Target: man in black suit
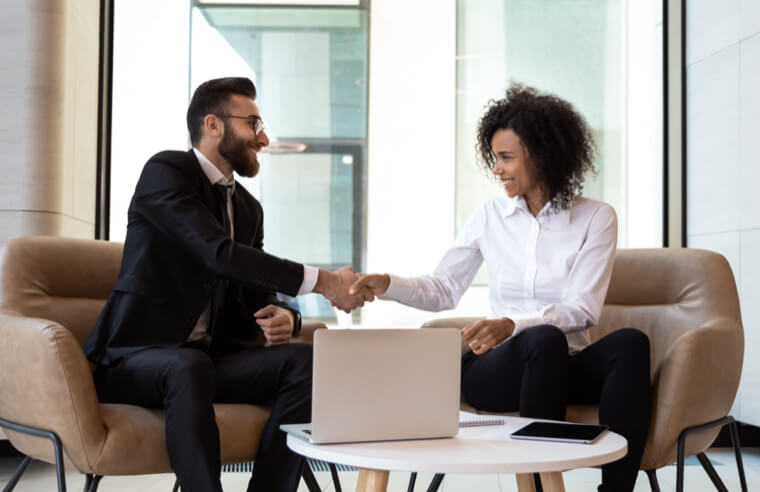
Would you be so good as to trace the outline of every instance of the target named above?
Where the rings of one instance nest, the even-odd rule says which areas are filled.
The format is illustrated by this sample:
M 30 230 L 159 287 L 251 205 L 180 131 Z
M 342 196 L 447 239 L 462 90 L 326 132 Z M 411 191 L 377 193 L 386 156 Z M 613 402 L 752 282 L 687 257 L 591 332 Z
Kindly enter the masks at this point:
M 319 292 L 343 310 L 351 310 L 373 296 L 368 292 L 352 296 L 346 292 L 356 278 L 350 266 L 333 273 L 272 256 L 263 251 L 263 218 L 261 204 L 233 179 L 233 171 L 243 176 L 255 176 L 259 168 L 257 153 L 268 144 L 252 82 L 244 78 L 228 78 L 205 81 L 195 92 L 188 109 L 187 122 L 193 148 L 187 152 L 166 151 L 153 156 L 144 167 L 129 208 L 127 232 L 122 263 L 117 282 L 84 349 L 89 359 L 97 364 L 94 379 L 101 402 L 133 404 L 165 410 L 168 454 L 183 491 L 221 491 L 219 438 L 212 402 L 260 403 L 272 401 L 272 411 L 262 435 L 248 491 L 295 491 L 302 459 L 287 449 L 280 424 L 310 421 L 312 346 L 288 342 L 300 329 L 300 314 L 275 298 L 275 291 L 293 296 L 310 292 Z

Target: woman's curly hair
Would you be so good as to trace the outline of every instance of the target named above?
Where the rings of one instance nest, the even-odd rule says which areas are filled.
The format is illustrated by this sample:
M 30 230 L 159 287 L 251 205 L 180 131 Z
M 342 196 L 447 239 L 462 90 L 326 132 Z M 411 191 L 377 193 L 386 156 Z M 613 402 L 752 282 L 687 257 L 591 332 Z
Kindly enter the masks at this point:
M 596 149 L 592 134 L 584 118 L 567 102 L 557 97 L 520 84 L 511 84 L 504 99 L 490 101 L 487 108 L 478 125 L 476 150 L 480 157 L 481 165 L 488 171 L 493 170 L 496 159 L 491 146 L 492 137 L 499 129 L 511 129 L 519 137 L 529 159 L 535 166 L 539 183 L 549 194 L 553 211 L 567 209 L 576 197 L 580 196 L 587 172 L 597 173 L 594 164 Z

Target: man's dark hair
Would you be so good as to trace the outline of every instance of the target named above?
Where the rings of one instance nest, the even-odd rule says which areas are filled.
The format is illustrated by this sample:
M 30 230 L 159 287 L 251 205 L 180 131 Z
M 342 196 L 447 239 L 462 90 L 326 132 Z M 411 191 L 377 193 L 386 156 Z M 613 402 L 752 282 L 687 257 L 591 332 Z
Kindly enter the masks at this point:
M 496 158 L 491 147 L 492 136 L 500 129 L 511 129 L 519 138 L 530 160 L 536 167 L 538 181 L 549 193 L 553 210 L 567 209 L 581 193 L 587 172 L 597 173 L 594 164 L 596 150 L 592 133 L 583 117 L 567 102 L 560 98 L 520 84 L 511 84 L 504 99 L 490 101 L 485 113 L 479 122 L 476 149 L 485 170 L 493 170 Z
M 190 135 L 191 143 L 195 146 L 199 143 L 202 136 L 203 119 L 209 114 L 223 115 L 230 95 L 236 94 L 255 99 L 256 91 L 254 84 L 250 79 L 242 77 L 227 77 L 207 81 L 203 83 L 195 90 L 187 111 L 187 125 Z

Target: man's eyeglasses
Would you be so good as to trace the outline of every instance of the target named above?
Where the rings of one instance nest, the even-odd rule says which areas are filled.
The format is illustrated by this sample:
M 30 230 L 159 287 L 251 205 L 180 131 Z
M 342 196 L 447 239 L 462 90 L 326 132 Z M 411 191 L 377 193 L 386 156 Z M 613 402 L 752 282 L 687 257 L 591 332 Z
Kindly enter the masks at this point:
M 248 125 L 254 130 L 255 135 L 259 135 L 264 129 L 264 125 L 263 121 L 260 117 L 255 115 L 246 116 L 242 116 L 228 115 L 224 114 L 222 115 L 218 115 L 222 118 L 230 118 L 243 119 L 248 121 Z

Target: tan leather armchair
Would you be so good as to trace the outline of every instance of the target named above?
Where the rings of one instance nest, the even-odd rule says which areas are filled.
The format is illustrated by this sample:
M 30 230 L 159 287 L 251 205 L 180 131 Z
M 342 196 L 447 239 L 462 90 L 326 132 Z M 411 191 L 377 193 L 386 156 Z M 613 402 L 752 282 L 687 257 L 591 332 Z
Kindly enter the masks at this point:
M 653 390 L 652 419 L 641 468 L 647 472 L 653 492 L 659 491 L 655 470 L 677 461 L 677 491 L 683 491 L 683 459 L 695 454 L 717 487 L 720 479 L 703 453 L 715 439 L 723 425 L 730 424 L 743 490 L 747 491 L 735 423 L 728 415 L 737 391 L 743 362 L 744 340 L 737 290 L 731 269 L 724 257 L 714 252 L 692 249 L 620 249 L 616 254 L 611 283 L 598 325 L 591 328 L 591 340 L 595 341 L 614 330 L 625 327 L 636 327 L 648 335 L 651 348 L 651 371 Z M 571 406 L 567 410 L 567 420 L 582 423 L 599 423 L 597 406 Z M 431 321 L 424 326 L 463 327 L 479 318 L 450 318 Z M 463 401 L 463 410 L 478 411 Z
M 81 348 L 93 327 L 119 271 L 122 253 L 122 244 L 91 240 L 45 237 L 26 237 L 9 241 L 0 246 L 0 393 L 0 417 L 5 425 L 5 432 L 12 445 L 27 456 L 7 487 L 11 490 L 31 458 L 58 464 L 59 490 L 65 490 L 63 460 L 87 475 L 87 487 L 94 492 L 102 475 L 126 475 L 171 472 L 165 441 L 163 412 L 131 405 L 99 403 L 88 363 Z M 259 438 L 269 413 L 267 407 L 245 404 L 216 404 L 215 411 L 221 442 L 221 458 L 223 465 L 252 461 L 258 448 Z M 324 325 L 306 322 L 298 341 L 312 342 L 314 330 Z M 28 434 L 28 428 L 40 429 L 35 436 Z M 60 441 L 54 448 L 48 439 Z

